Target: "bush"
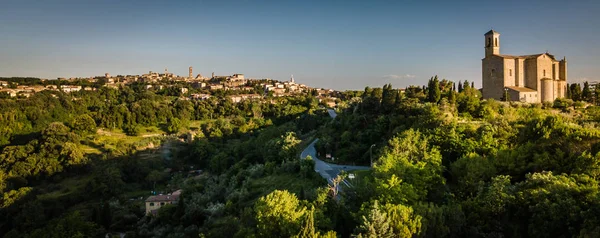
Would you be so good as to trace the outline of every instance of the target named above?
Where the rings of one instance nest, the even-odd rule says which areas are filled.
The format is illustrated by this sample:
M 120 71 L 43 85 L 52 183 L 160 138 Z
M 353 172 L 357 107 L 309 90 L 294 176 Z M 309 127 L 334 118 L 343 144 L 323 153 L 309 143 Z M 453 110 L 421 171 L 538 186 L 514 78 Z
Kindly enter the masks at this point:
M 554 101 L 553 106 L 555 108 L 564 110 L 573 105 L 573 100 L 570 99 L 558 98 Z
M 578 101 L 573 103 L 573 107 L 578 108 L 582 108 L 584 107 L 586 103 L 582 101 Z
M 124 125 L 122 129 L 128 136 L 137 136 L 141 133 L 141 129 L 138 125 L 128 124 L 129 125 Z

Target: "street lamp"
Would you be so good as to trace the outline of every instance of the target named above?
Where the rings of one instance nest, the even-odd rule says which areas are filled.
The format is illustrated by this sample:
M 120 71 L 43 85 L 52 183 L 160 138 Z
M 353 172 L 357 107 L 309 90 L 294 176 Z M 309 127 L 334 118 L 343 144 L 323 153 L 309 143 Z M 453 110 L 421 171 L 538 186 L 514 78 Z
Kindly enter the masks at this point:
M 372 144 L 369 149 L 370 155 L 370 167 L 373 167 L 372 153 L 372 149 L 375 145 L 376 144 Z

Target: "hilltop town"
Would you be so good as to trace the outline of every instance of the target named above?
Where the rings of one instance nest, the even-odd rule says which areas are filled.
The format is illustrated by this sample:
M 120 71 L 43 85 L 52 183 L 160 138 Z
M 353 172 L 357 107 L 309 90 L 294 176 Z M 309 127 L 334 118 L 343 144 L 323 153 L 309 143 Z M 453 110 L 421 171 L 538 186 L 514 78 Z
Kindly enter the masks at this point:
M 281 97 L 302 94 L 310 94 L 317 97 L 319 101 L 331 107 L 335 106 L 338 92 L 331 89 L 315 88 L 296 83 L 292 75 L 288 81 L 281 81 L 270 79 L 255 79 L 247 78 L 242 74 L 235 74 L 228 76 L 219 76 L 212 73 L 211 77 L 205 77 L 200 74 L 193 76 L 192 66 L 190 67 L 188 76 L 184 77 L 171 73 L 166 69 L 161 73 L 151 71 L 145 74 L 137 75 L 121 75 L 111 76 L 108 72 L 103 76 L 96 76 L 84 78 L 67 78 L 47 79 L 14 77 L 10 78 L 0 78 L 0 98 L 5 97 L 27 98 L 36 93 L 47 90 L 68 93 L 83 91 L 93 91 L 103 87 L 118 89 L 127 85 L 137 85 L 149 90 L 159 91 L 164 90 L 171 96 L 176 96 L 190 100 L 205 100 L 217 94 L 227 96 L 234 103 L 250 99 L 260 99 L 266 97 Z

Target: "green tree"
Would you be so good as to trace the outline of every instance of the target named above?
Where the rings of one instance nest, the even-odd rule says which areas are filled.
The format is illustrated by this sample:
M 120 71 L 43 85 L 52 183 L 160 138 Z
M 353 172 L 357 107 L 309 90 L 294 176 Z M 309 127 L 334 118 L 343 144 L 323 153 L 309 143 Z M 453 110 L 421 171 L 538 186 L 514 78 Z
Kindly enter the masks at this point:
M 376 188 L 382 199 L 386 202 L 398 204 L 411 204 L 423 199 L 428 195 L 429 191 L 445 183 L 444 179 L 441 175 L 443 169 L 440 151 L 436 148 L 430 148 L 430 143 L 428 138 L 419 131 L 410 129 L 403 132 L 390 140 L 382 155 L 377 161 L 374 169 L 374 173 L 377 185 Z
M 389 238 L 396 237 L 393 231 L 393 228 L 387 214 L 383 211 L 379 205 L 377 200 L 375 200 L 372 206 L 368 208 L 367 214 L 362 216 L 360 224 L 357 228 L 356 237 L 363 238 Z
M 570 84 L 571 99 L 575 100 L 573 101 L 578 101 L 582 100 L 582 92 L 580 84 L 576 83 L 572 84 Z
M 471 88 L 469 83 L 468 80 L 465 80 L 463 84 L 463 91 L 466 91 L 470 89 Z
M 87 221 L 77 211 L 72 213 L 71 213 L 62 218 L 54 220 L 42 228 L 33 231 L 25 237 L 59 238 L 66 237 L 80 238 L 87 237 L 96 237 L 101 235 L 102 230 L 94 223 Z
M 299 151 L 297 147 L 298 147 L 298 145 L 301 141 L 297 138 L 295 133 L 293 132 L 286 132 L 285 135 L 282 135 L 278 142 L 279 153 L 279 157 L 280 157 L 282 161 L 291 161 L 296 160 L 296 157 Z
M 437 75 L 434 77 L 433 77 L 429 80 L 428 87 L 428 98 L 429 102 L 437 103 L 441 99 L 441 95 L 440 84 Z
M 393 230 L 395 237 L 409 238 L 419 234 L 421 230 L 421 223 L 422 217 L 416 214 L 412 208 L 410 207 L 399 204 L 385 204 L 383 207 L 390 221 L 390 225 Z
M 96 124 L 93 118 L 87 114 L 83 114 L 83 115 L 78 116 L 74 119 L 73 126 L 72 125 L 73 130 L 87 134 L 88 133 L 95 133 L 96 129 Z
M 308 211 L 306 212 L 304 225 L 303 226 L 300 231 L 300 232 L 297 237 L 300 238 L 314 238 L 318 237 L 318 232 L 316 232 L 314 225 L 314 207 L 313 207 Z
M 171 118 L 170 118 L 167 123 L 167 132 L 171 133 L 172 134 L 177 133 L 182 129 L 184 128 L 184 123 L 179 119 L 175 117 Z
M 590 89 L 588 81 L 584 82 L 584 85 L 581 96 L 581 99 L 585 101 L 591 102 L 593 98 L 592 97 L 592 91 Z
M 457 187 L 455 190 L 459 198 L 467 198 L 473 196 L 478 191 L 482 189 L 485 185 L 486 181 L 488 181 L 496 174 L 496 170 L 492 162 L 488 158 L 482 157 L 474 153 L 469 154 L 469 155 L 462 157 L 453 163 L 450 170 L 453 178 L 456 182 L 452 184 Z
M 386 84 L 383 89 L 382 96 L 382 100 L 381 105 L 384 112 L 388 113 L 392 111 L 393 110 L 396 98 L 397 91 L 393 89 L 391 84 Z
M 254 206 L 259 237 L 290 237 L 297 234 L 300 229 L 302 218 L 306 212 L 306 208 L 302 206 L 296 196 L 286 191 L 276 190 L 271 193 L 258 199 Z
M 152 170 L 146 177 L 146 181 L 147 181 L 152 184 L 153 191 L 154 189 L 155 191 L 156 183 L 159 182 L 166 180 L 167 176 L 165 173 L 157 170 Z
M 593 100 L 595 105 L 599 105 L 600 103 L 600 88 L 597 84 L 594 88 L 594 91 L 593 96 L 594 100 Z
M 141 127 L 138 125 L 134 123 L 130 123 L 132 124 L 127 124 L 123 125 L 123 128 L 122 128 L 125 133 L 130 136 L 138 136 L 141 132 Z

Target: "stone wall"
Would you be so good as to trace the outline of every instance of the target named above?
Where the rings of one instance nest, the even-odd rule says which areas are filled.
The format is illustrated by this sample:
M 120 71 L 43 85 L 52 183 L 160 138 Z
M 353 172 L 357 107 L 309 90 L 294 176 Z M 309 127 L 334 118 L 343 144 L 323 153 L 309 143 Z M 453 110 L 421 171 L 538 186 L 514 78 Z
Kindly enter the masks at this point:
M 537 70 L 537 63 L 535 59 L 527 59 L 529 60 L 525 60 L 525 86 L 534 90 L 539 91 L 538 89 Z
M 515 83 L 515 76 L 516 72 L 515 65 L 515 60 L 510 58 L 505 58 L 504 61 L 504 72 L 503 70 L 504 78 L 504 87 L 509 86 L 516 86 Z
M 500 101 L 503 96 L 504 92 L 504 58 L 497 56 L 490 56 L 482 60 L 482 95 L 484 99 L 493 98 Z

